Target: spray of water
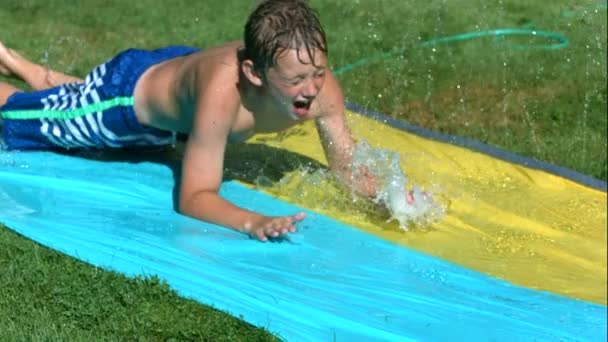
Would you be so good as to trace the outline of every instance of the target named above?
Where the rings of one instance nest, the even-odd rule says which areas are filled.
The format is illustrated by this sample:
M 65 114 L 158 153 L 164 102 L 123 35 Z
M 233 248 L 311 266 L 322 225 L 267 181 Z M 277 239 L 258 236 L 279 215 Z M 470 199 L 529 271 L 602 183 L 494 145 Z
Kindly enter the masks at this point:
M 366 141 L 362 140 L 355 147 L 353 154 L 353 176 L 358 177 L 362 167 L 373 175 L 378 185 L 378 194 L 373 202 L 363 198 L 343 186 L 328 169 L 302 166 L 297 171 L 286 174 L 278 183 L 263 177 L 258 177 L 255 182 L 258 188 L 279 196 L 286 196 L 299 205 L 330 215 L 338 213 L 350 222 L 358 222 L 365 221 L 389 229 L 393 229 L 392 225 L 383 225 L 384 221 L 397 221 L 400 229 L 406 231 L 413 228 L 420 229 L 428 229 L 433 224 L 445 216 L 447 202 L 441 198 L 437 187 L 436 192 L 424 191 L 418 186 L 409 184 L 406 176 L 400 166 L 400 155 L 392 151 L 372 147 Z M 411 190 L 415 201 L 411 204 L 406 201 L 406 193 Z
M 378 187 L 378 192 L 374 201 L 388 209 L 391 215 L 391 219 L 397 220 L 401 228 L 405 230 L 412 226 L 426 226 L 444 217 L 446 210 L 445 206 L 434 200 L 432 193 L 423 191 L 419 186 L 408 184 L 408 179 L 401 167 L 400 155 L 393 151 L 372 147 L 365 140 L 361 140 L 356 146 L 353 152 L 353 173 L 356 178 L 363 168 L 374 175 Z M 414 203 L 408 203 L 406 194 L 409 190 L 413 194 Z

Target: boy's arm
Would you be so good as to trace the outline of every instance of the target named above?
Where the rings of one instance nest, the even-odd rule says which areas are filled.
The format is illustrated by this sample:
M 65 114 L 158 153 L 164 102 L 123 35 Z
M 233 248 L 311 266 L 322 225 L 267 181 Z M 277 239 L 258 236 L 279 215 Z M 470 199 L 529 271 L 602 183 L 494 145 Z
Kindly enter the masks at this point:
M 376 183 L 374 177 L 368 173 L 367 169 L 361 169 L 358 173 L 359 177 L 354 177 L 352 170 L 352 156 L 354 147 L 354 143 L 352 135 L 346 124 L 345 115 L 344 98 L 340 86 L 332 73 L 328 73 L 325 85 L 325 93 L 322 99 L 321 106 L 321 116 L 316 119 L 316 124 L 324 151 L 331 170 L 344 182 L 359 194 L 371 198 L 375 197 L 377 193 Z
M 345 121 L 345 111 L 343 94 L 339 85 L 332 73 L 328 73 L 325 85 L 326 89 L 321 106 L 322 115 L 316 121 L 318 131 L 330 168 L 340 179 L 356 192 L 361 195 L 372 199 L 378 195 L 378 185 L 374 176 L 370 173 L 368 169 L 363 167 L 359 169 L 356 175 L 353 175 L 352 158 L 354 146 L 354 141 Z M 405 199 L 408 204 L 413 204 L 415 201 L 412 190 L 405 192 Z
M 179 200 L 179 209 L 181 213 L 209 222 L 231 228 L 250 235 L 262 241 L 295 231 L 294 223 L 304 218 L 304 214 L 300 213 L 292 216 L 276 217 L 268 217 L 240 208 L 220 197 L 218 193 L 222 180 L 224 155 L 228 136 L 235 116 L 238 110 L 238 101 L 236 97 L 229 93 L 224 96 L 215 93 L 212 100 L 198 102 L 192 130 L 187 143 L 183 160 Z M 226 100 L 231 98 L 235 99 L 231 102 Z

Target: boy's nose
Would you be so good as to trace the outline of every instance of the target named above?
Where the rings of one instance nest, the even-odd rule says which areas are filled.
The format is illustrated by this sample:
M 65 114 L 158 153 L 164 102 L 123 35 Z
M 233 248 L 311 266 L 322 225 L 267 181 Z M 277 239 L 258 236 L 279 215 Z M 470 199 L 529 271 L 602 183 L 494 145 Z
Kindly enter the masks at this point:
M 303 95 L 306 97 L 316 97 L 320 89 L 320 84 L 319 84 L 313 80 L 309 80 L 311 81 L 308 81 L 304 89 L 303 90 Z

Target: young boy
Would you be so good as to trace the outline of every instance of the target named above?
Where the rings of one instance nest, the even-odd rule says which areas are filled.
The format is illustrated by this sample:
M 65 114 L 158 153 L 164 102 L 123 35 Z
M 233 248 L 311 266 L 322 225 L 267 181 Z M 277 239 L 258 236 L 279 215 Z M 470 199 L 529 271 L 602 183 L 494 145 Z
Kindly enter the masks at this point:
M 245 139 L 258 132 L 274 132 L 286 129 L 305 120 L 315 120 L 331 169 L 357 192 L 370 197 L 375 195 L 373 177 L 352 178 L 350 165 L 353 140 L 345 124 L 343 95 L 337 81 L 327 66 L 327 47 L 325 35 L 317 15 L 304 0 L 268 0 L 261 3 L 250 16 L 244 30 L 244 42 L 234 42 L 200 51 L 190 47 L 172 47 L 151 51 L 131 49 L 123 52 L 93 70 L 84 80 L 52 70 L 31 62 L 0 43 L 0 74 L 23 79 L 35 91 L 26 93 L 8 83 L 0 82 L 0 108 L 3 141 L 9 149 L 112 148 L 167 145 L 173 143 L 176 132 L 188 134 L 182 167 L 179 207 L 181 213 L 206 221 L 235 229 L 263 241 L 296 231 L 294 224 L 305 217 L 303 211 L 292 216 L 270 217 L 239 208 L 220 197 L 218 191 L 221 184 L 225 148 L 228 141 Z

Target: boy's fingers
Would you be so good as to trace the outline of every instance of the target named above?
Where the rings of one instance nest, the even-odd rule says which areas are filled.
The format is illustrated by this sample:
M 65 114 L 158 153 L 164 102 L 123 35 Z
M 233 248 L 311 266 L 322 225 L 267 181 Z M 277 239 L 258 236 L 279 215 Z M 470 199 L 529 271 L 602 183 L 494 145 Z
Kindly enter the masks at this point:
M 408 204 L 412 204 L 414 203 L 414 199 L 413 192 L 412 190 L 406 192 L 406 200 Z
M 300 221 L 304 219 L 306 215 L 303 211 L 299 213 L 291 216 L 277 217 L 271 220 L 261 227 L 254 229 L 250 233 L 251 236 L 263 242 L 268 241 L 268 238 L 275 238 L 281 235 L 285 235 L 291 232 L 295 232 L 296 230 L 294 223 Z
M 291 218 L 293 222 L 297 222 L 303 220 L 306 216 L 307 215 L 303 212 L 301 212 L 295 215 L 291 216 Z
M 256 230 L 255 236 L 258 240 L 263 242 L 267 241 L 267 238 L 263 231 L 259 230 L 257 232 Z

